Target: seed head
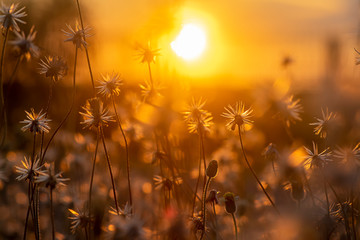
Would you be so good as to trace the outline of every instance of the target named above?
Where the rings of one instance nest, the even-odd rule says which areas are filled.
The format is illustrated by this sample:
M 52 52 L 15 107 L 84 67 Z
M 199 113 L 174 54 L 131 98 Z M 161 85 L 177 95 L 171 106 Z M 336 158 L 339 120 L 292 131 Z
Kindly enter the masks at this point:
M 225 125 L 229 128 L 227 129 L 234 131 L 236 127 L 238 125 L 243 132 L 245 129 L 245 125 L 252 125 L 253 121 L 249 119 L 252 117 L 253 110 L 249 107 L 246 111 L 245 109 L 245 105 L 241 102 L 236 102 L 234 107 L 230 105 L 227 106 L 229 107 L 225 107 L 226 112 L 222 113 L 222 117 L 228 118 L 228 123 Z
M 310 123 L 310 125 L 315 126 L 314 131 L 315 134 L 320 136 L 320 138 L 326 138 L 327 135 L 329 130 L 329 125 L 331 121 L 331 120 L 335 118 L 335 113 L 334 115 L 331 111 L 330 114 L 327 108 L 325 113 L 323 109 L 322 110 L 322 118 L 314 118 L 318 121 L 314 123 Z
M 95 87 L 98 89 L 98 93 L 103 96 L 109 98 L 112 96 L 116 96 L 119 95 L 120 91 L 120 88 L 123 84 L 122 79 L 121 79 L 119 74 L 114 72 L 110 74 L 108 72 L 106 75 L 102 75 L 102 79 L 99 80 L 99 86 Z
M 321 152 L 319 153 L 318 147 L 313 141 L 313 151 L 305 147 L 304 146 L 306 153 L 307 151 L 307 156 L 306 156 L 304 161 L 304 165 L 310 165 L 310 168 L 314 167 L 313 166 L 321 168 L 325 166 L 325 164 L 326 164 L 332 160 L 330 159 L 331 153 L 329 149 L 330 148 L 327 148 Z
M 90 217 L 84 212 L 78 211 L 79 212 L 74 211 L 76 210 L 68 209 L 71 214 L 73 215 L 68 218 L 72 221 L 70 228 L 72 233 L 75 234 L 75 232 L 79 229 L 84 228 L 84 230 L 91 221 Z
M 30 60 L 31 56 L 37 57 L 39 54 L 39 49 L 33 42 L 35 39 L 37 31 L 34 31 L 34 25 L 30 30 L 29 35 L 28 33 L 27 37 L 23 31 L 19 32 L 14 32 L 16 36 L 16 40 L 10 41 L 10 44 L 14 45 L 14 48 L 17 55 L 23 57 L 23 56 L 28 60 Z
M 48 56 L 50 57 L 45 57 L 45 59 L 41 59 L 39 65 L 40 65 L 39 72 L 41 74 L 45 74 L 45 77 L 49 77 L 50 78 L 55 82 L 64 77 L 67 73 L 68 68 L 67 67 L 66 63 L 61 57 L 57 56 L 56 57 Z
M 109 113 L 107 109 L 103 107 L 103 103 L 98 99 L 100 98 L 92 98 L 87 100 L 86 105 L 82 107 L 85 112 L 80 112 L 80 113 L 83 117 L 84 121 L 80 123 L 85 125 L 84 128 L 97 128 L 100 126 L 107 126 L 109 121 L 113 121 L 112 117 Z
M 54 189 L 58 186 L 65 186 L 64 182 L 67 181 L 71 180 L 70 179 L 62 177 L 62 172 L 60 172 L 56 174 L 53 173 L 50 168 L 46 168 L 48 169 L 44 171 L 39 173 L 39 175 L 35 177 L 35 183 L 42 184 L 44 184 L 46 188 L 47 187 Z
M 7 29 L 11 30 L 20 31 L 20 29 L 18 25 L 18 23 L 26 24 L 26 22 L 20 19 L 28 15 L 23 11 L 25 7 L 20 8 L 22 9 L 17 9 L 18 5 L 19 4 L 14 4 L 14 3 L 9 6 L 7 6 L 2 3 L 2 5 L 0 9 L 0 21 L 2 26 L 3 34 Z
M 137 46 L 139 53 L 136 55 L 141 59 L 141 63 L 145 63 L 145 62 L 149 64 L 151 63 L 155 63 L 156 57 L 160 56 L 160 49 L 152 49 L 150 45 L 150 42 L 147 42 L 149 43 L 145 46 L 141 46 L 139 43 Z
M 213 117 L 212 117 L 211 113 L 203 109 L 204 104 L 205 105 L 206 101 L 203 101 L 201 97 L 197 102 L 193 97 L 191 104 L 188 107 L 187 111 L 183 112 L 185 120 L 186 121 L 188 125 L 188 129 L 190 133 L 203 133 L 209 131 L 210 131 L 210 127 L 212 124 Z
M 74 29 L 69 25 L 66 25 L 68 29 L 68 31 L 62 30 L 66 37 L 69 37 L 64 41 L 67 42 L 72 42 L 76 47 L 81 49 L 82 47 L 87 48 L 88 44 L 86 41 L 86 38 L 93 36 L 89 33 L 91 29 L 92 28 L 86 27 L 83 30 L 82 27 L 77 23 L 76 22 Z
M 280 116 L 285 122 L 287 126 L 290 126 L 290 123 L 293 123 L 297 121 L 302 121 L 302 119 L 300 115 L 303 111 L 303 108 L 300 103 L 300 99 L 294 100 L 293 99 L 293 95 L 289 97 L 284 99 L 279 102 L 278 103 L 279 112 Z
M 35 134 L 43 132 L 48 133 L 50 129 L 49 125 L 48 127 L 48 122 L 52 121 L 46 118 L 45 117 L 46 113 L 42 113 L 42 109 L 37 115 L 34 110 L 32 108 L 30 112 L 25 111 L 27 119 L 19 122 L 22 123 L 27 124 L 21 128 L 22 131 L 26 131 L 29 130 L 30 132 L 34 132 Z
M 15 179 L 19 181 L 30 179 L 29 180 L 31 181 L 42 172 L 41 170 L 42 166 L 40 166 L 40 159 L 36 157 L 32 164 L 25 156 L 24 159 L 21 163 L 22 163 L 22 166 L 15 166 L 15 168 L 16 172 L 20 175 Z

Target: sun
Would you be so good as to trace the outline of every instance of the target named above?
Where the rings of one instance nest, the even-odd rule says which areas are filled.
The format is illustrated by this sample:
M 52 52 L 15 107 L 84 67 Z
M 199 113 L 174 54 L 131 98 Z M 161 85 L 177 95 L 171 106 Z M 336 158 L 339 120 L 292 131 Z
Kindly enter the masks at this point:
M 187 23 L 189 24 L 185 24 L 179 34 L 173 42 L 171 42 L 171 47 L 176 54 L 184 59 L 189 61 L 194 60 L 201 56 L 205 49 L 207 44 L 205 30 L 198 25 L 191 23 Z

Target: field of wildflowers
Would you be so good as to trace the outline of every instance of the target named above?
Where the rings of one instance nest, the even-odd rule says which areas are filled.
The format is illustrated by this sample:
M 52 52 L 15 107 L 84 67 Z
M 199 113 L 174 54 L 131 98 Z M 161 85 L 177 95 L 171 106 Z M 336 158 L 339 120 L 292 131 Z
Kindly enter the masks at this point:
M 128 60 L 144 67 L 144 80 L 139 86 L 116 70 L 102 74 L 92 62 L 92 45 L 102 44 L 91 42 L 96 30 L 85 25 L 86 14 L 79 0 L 63 1 L 74 21 L 68 24 L 58 21 L 58 32 L 62 31 L 61 39 L 51 40 L 64 47 L 63 53 L 54 52 L 46 42 L 46 28 L 34 25 L 30 16 L 34 16 L 36 1 L 26 6 L 21 3 L 3 2 L 0 9 L 1 36 L 0 88 L 0 239 L 227 239 L 344 239 L 351 240 L 360 239 L 359 167 L 360 163 L 360 102 L 358 97 L 342 92 L 330 80 L 309 91 L 299 90 L 291 82 L 291 66 L 294 60 L 287 56 L 279 65 L 285 77 L 244 89 L 214 89 L 210 87 L 187 87 L 179 83 L 165 84 L 153 69 L 163 52 L 149 41 L 133 46 L 135 60 Z M 350 49 L 358 58 L 355 64 L 359 64 L 360 52 Z M 38 31 L 42 41 L 37 41 Z

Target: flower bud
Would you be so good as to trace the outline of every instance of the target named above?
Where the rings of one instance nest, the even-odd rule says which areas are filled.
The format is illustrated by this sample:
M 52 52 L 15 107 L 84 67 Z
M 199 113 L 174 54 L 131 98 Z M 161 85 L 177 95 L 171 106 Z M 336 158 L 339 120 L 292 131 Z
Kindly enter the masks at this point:
M 234 194 L 230 192 L 228 192 L 224 194 L 225 204 L 225 209 L 227 213 L 231 214 L 235 213 L 236 209 L 235 199 L 234 198 Z
M 218 162 L 216 160 L 212 160 L 209 164 L 206 170 L 206 174 L 209 178 L 213 178 L 217 176 L 218 170 Z

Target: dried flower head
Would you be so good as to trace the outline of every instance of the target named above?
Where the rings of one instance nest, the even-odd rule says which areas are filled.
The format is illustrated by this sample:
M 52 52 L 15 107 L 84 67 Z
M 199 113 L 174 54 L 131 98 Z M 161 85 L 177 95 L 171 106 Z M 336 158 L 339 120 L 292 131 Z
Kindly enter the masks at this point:
M 153 83 L 147 80 L 145 80 L 145 83 L 139 85 L 141 89 L 141 94 L 143 98 L 143 101 L 148 101 L 153 99 L 156 97 L 160 97 L 162 96 L 161 91 L 165 88 L 163 84 L 160 82 L 153 82 Z
M 77 23 L 76 22 L 74 29 L 69 25 L 66 24 L 68 31 L 62 30 L 65 35 L 65 36 L 69 37 L 64 41 L 67 42 L 72 42 L 76 47 L 81 49 L 82 47 L 87 48 L 88 44 L 86 41 L 86 38 L 93 36 L 89 33 L 91 29 L 90 27 L 85 27 L 83 30 L 82 27 Z
M 215 160 L 211 160 L 206 170 L 206 175 L 210 178 L 215 178 L 217 176 L 218 172 L 218 162 Z
M 211 191 L 210 189 L 208 196 L 205 201 L 208 203 L 210 203 L 219 204 L 219 200 L 218 197 L 219 191 L 218 191 L 214 189 L 212 189 Z
M 110 121 L 113 121 L 112 117 L 107 109 L 103 107 L 103 104 L 99 98 L 92 98 L 87 100 L 86 105 L 82 107 L 85 112 L 80 112 L 84 119 L 84 121 L 80 123 L 85 125 L 84 129 L 85 128 L 97 128 L 100 126 L 107 126 Z
M 32 164 L 25 156 L 24 159 L 21 163 L 22 163 L 22 166 L 15 166 L 16 172 L 20 175 L 15 179 L 19 181 L 25 180 L 26 181 L 27 179 L 32 180 L 41 173 L 41 170 L 42 166 L 40 166 L 40 160 L 39 158 L 35 158 L 35 160 Z
M 50 57 L 45 57 L 45 60 L 41 59 L 39 65 L 40 65 L 39 72 L 41 74 L 45 74 L 45 76 L 50 78 L 55 82 L 56 82 L 67 74 L 68 67 L 67 67 L 66 63 L 61 57 L 57 56 L 56 57 L 48 56 Z
M 229 192 L 228 192 L 224 194 L 225 205 L 225 209 L 227 213 L 232 214 L 236 212 L 236 210 L 235 195 L 233 193 Z
M 41 172 L 39 172 L 39 175 L 35 177 L 35 183 L 42 184 L 44 184 L 46 188 L 47 187 L 54 189 L 58 186 L 65 186 L 64 182 L 69 181 L 70 179 L 62 177 L 62 172 L 60 172 L 56 174 L 54 174 L 50 168 L 47 168 L 45 171 Z
M 128 240 L 132 239 L 137 240 L 142 240 L 147 238 L 145 238 L 144 223 L 140 219 L 136 218 L 125 219 L 119 216 L 115 216 L 113 215 L 111 219 L 110 224 L 107 228 L 107 230 L 108 230 L 106 239 L 121 239 Z
M 229 107 L 225 107 L 226 112 L 222 113 L 221 116 L 222 116 L 229 119 L 227 124 L 225 125 L 229 128 L 227 129 L 234 131 L 237 125 L 243 132 L 245 129 L 245 125 L 250 125 L 254 122 L 253 121 L 249 119 L 252 117 L 253 110 L 250 108 L 246 110 L 245 109 L 245 105 L 241 102 L 236 102 L 234 107 L 230 105 L 227 106 Z
M 122 216 L 126 218 L 131 218 L 132 216 L 132 207 L 127 201 L 124 207 L 125 208 L 120 208 L 119 206 L 119 213 L 117 212 L 115 208 L 111 207 L 110 211 L 108 212 L 113 215 L 118 215 Z
M 114 72 L 110 73 L 112 74 L 106 73 L 105 75 L 101 75 L 102 77 L 102 79 L 98 80 L 99 84 L 99 86 L 95 87 L 98 89 L 98 93 L 103 96 L 109 98 L 112 96 L 116 96 L 119 95 L 120 91 L 120 88 L 123 84 L 122 79 L 121 79 L 119 74 Z
M 45 117 L 46 113 L 42 113 L 42 109 L 37 115 L 34 110 L 32 108 L 30 112 L 25 111 L 27 119 L 19 122 L 22 123 L 27 124 L 21 128 L 22 131 L 26 131 L 29 130 L 30 132 L 34 132 L 35 134 L 43 132 L 48 133 L 50 129 L 49 125 L 48 127 L 48 122 L 52 121 L 46 118 Z
M 160 49 L 152 49 L 149 41 L 148 44 L 145 46 L 143 46 L 139 44 L 138 43 L 137 48 L 139 52 L 137 55 L 141 60 L 141 63 L 145 63 L 145 62 L 149 64 L 151 63 L 155 63 L 156 57 L 160 56 Z
M 204 104 L 205 105 L 206 101 L 203 101 L 201 97 L 197 102 L 193 97 L 191 104 L 187 106 L 187 111 L 183 112 L 186 123 L 187 121 L 189 132 L 192 133 L 202 133 L 210 130 L 209 129 L 209 128 L 212 124 L 213 117 L 212 117 L 211 113 L 203 109 Z
M 20 31 L 20 29 L 18 25 L 18 23 L 26 24 L 26 22 L 20 19 L 28 15 L 22 11 L 26 8 L 24 7 L 20 8 L 22 9 L 17 9 L 18 5 L 19 4 L 14 4 L 14 3 L 9 6 L 7 6 L 2 3 L 2 5 L 0 9 L 0 21 L 2 26 L 3 32 L 4 33 L 7 29 L 12 30 Z
M 352 206 L 352 202 L 348 200 L 341 203 L 334 204 L 331 206 L 330 213 L 333 216 L 339 221 L 344 221 L 346 217 L 348 219 L 352 217 L 352 214 L 354 214 L 354 217 L 358 217 L 359 216 L 359 212 L 356 208 Z
M 270 143 L 265 149 L 262 154 L 264 157 L 266 161 L 276 162 L 280 158 L 280 154 L 276 147 L 276 145 L 272 143 Z
M 311 169 L 313 166 L 321 168 L 325 166 L 325 164 L 331 161 L 330 157 L 331 155 L 329 148 L 327 148 L 321 152 L 319 153 L 318 147 L 313 141 L 313 151 L 305 147 L 304 148 L 307 153 L 307 156 L 305 157 L 304 164 L 306 166 L 310 166 Z
M 279 102 L 278 103 L 279 112 L 280 116 L 285 122 L 287 126 L 290 126 L 290 123 L 293 123 L 297 121 L 302 121 L 302 119 L 299 115 L 303 112 L 303 108 L 300 103 L 300 99 L 294 100 L 293 99 L 293 95 L 289 97 L 284 99 Z
M 36 36 L 37 31 L 34 31 L 34 25 L 30 30 L 30 31 L 27 37 L 23 31 L 19 32 L 14 32 L 16 36 L 16 40 L 10 41 L 10 44 L 14 45 L 14 50 L 17 56 L 21 57 L 25 57 L 28 60 L 30 60 L 31 56 L 37 57 L 39 54 L 39 49 L 33 42 Z
M 310 123 L 310 125 L 315 126 L 314 131 L 315 134 L 320 136 L 322 138 L 326 138 L 327 134 L 328 134 L 330 121 L 335 118 L 336 115 L 331 112 L 329 113 L 328 109 L 327 108 L 325 113 L 323 109 L 322 110 L 322 118 L 314 118 L 318 121 L 314 123 Z
M 334 158 L 345 161 L 345 162 L 352 163 L 360 164 L 360 143 L 358 143 L 354 148 L 348 147 L 341 147 L 343 148 L 338 147 L 334 152 L 333 154 Z
M 181 177 L 175 177 L 175 179 L 172 177 L 168 178 L 157 175 L 155 175 L 153 179 L 154 180 L 155 188 L 156 189 L 164 188 L 168 190 L 172 190 L 174 184 L 179 185 L 183 182 L 183 181 Z
M 74 211 L 76 210 L 68 209 L 71 214 L 73 215 L 68 218 L 72 221 L 71 224 L 70 229 L 73 234 L 79 229 L 83 228 L 85 229 L 91 221 L 91 219 L 85 212 L 77 211 L 79 212 Z

